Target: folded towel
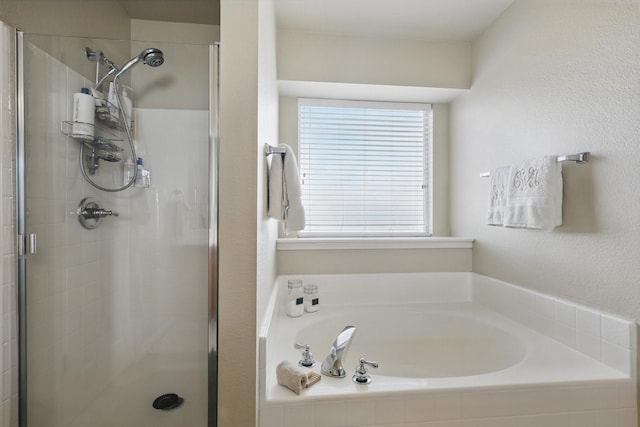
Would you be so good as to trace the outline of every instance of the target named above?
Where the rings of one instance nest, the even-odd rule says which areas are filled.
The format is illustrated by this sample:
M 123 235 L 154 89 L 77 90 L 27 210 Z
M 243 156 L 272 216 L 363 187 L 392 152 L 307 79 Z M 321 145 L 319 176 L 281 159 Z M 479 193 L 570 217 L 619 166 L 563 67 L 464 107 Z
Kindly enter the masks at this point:
M 283 222 L 285 233 L 296 231 L 303 230 L 305 226 L 305 213 L 301 197 L 301 187 L 297 163 L 294 152 L 288 145 L 283 144 L 279 146 L 287 149 L 285 155 L 273 154 L 269 174 L 268 216 Z
M 307 388 L 318 382 L 321 378 L 319 374 L 300 367 L 292 362 L 287 361 L 283 361 L 276 367 L 276 372 L 278 384 L 285 386 L 299 395 L 303 388 Z
M 511 167 L 506 190 L 506 202 L 503 219 L 503 225 L 509 227 L 528 228 L 550 230 L 557 226 L 562 224 L 562 185 L 561 164 L 557 162 L 557 156 L 546 156 L 520 163 Z
M 509 177 L 511 166 L 505 166 L 494 169 L 490 174 L 490 198 L 487 216 L 487 225 L 502 226 L 503 222 L 504 211 L 506 203 L 506 189 Z

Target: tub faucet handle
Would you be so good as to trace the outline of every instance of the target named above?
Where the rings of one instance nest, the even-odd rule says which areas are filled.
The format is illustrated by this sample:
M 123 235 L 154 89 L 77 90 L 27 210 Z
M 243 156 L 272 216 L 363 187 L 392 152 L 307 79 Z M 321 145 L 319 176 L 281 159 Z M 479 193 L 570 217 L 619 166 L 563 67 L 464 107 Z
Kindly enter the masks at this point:
M 367 365 L 373 368 L 377 368 L 380 366 L 377 362 L 365 360 L 364 358 L 360 358 L 358 366 L 356 368 L 355 373 L 352 378 L 353 381 L 358 384 L 368 384 L 372 382 L 372 378 L 368 373 Z
M 315 366 L 316 362 L 313 358 L 313 354 L 310 351 L 310 344 L 302 344 L 294 343 L 294 348 L 300 350 L 305 349 L 302 353 L 302 359 L 297 362 L 299 366 L 307 367 L 311 367 Z

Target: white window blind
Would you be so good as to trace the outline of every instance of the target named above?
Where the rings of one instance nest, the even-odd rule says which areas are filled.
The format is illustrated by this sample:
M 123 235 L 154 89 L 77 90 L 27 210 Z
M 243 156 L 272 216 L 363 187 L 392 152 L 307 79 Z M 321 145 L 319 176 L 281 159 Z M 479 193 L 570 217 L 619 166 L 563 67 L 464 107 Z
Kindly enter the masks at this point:
M 382 236 L 389 235 L 429 235 L 429 174 L 432 114 L 430 105 L 397 103 L 301 99 L 298 106 L 299 118 L 299 157 L 303 200 L 307 222 L 306 228 L 300 235 Z

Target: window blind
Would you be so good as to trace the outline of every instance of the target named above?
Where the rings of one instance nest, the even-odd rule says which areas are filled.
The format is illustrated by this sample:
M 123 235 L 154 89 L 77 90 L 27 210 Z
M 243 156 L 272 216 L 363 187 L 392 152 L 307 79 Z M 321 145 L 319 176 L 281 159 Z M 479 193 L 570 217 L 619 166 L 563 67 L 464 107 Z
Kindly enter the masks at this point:
M 428 228 L 429 173 L 432 113 L 430 105 L 397 103 L 300 99 L 298 104 L 299 120 L 299 157 L 303 200 L 307 222 L 305 230 L 301 235 L 424 235 L 430 232 Z

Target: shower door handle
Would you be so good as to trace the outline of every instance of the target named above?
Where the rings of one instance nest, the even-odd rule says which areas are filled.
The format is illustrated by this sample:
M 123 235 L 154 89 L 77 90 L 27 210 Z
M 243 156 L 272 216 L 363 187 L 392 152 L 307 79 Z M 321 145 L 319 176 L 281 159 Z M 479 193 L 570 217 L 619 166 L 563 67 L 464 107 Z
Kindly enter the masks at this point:
M 35 254 L 37 251 L 37 235 L 34 233 L 30 233 L 25 235 L 18 234 L 18 255 L 23 256 L 31 254 Z

